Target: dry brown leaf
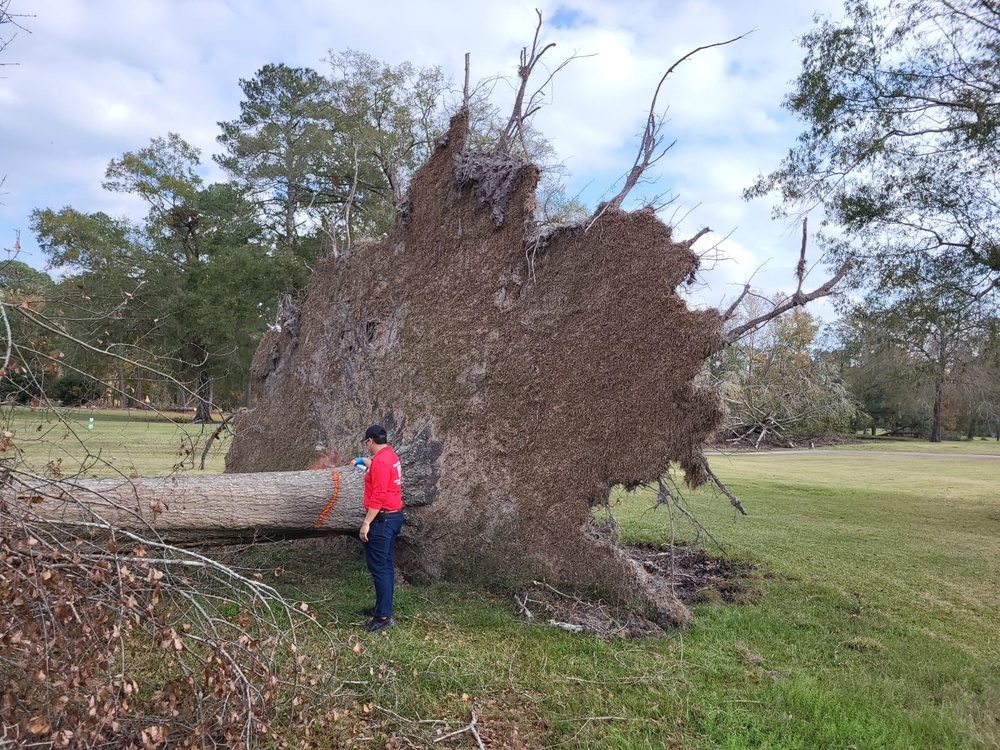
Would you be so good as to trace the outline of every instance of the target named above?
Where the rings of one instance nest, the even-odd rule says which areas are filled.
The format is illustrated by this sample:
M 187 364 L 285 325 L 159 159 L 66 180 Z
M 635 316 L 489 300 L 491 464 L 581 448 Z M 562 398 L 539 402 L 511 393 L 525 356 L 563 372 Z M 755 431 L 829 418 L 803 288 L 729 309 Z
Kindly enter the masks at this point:
M 28 722 L 27 728 L 30 733 L 40 735 L 49 733 L 51 729 L 50 725 L 46 719 L 42 716 L 36 716 L 31 718 Z

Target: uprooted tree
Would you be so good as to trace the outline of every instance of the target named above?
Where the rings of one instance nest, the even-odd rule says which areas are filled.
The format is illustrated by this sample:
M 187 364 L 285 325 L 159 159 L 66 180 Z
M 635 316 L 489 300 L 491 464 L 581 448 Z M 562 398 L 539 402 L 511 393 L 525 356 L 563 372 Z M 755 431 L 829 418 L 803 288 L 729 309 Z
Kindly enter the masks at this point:
M 227 461 L 227 471 L 284 471 L 304 468 L 323 456 L 333 465 L 345 464 L 356 453 L 363 424 L 383 422 L 402 461 L 406 502 L 410 509 L 409 546 L 401 561 L 408 578 L 448 577 L 515 585 L 535 577 L 625 591 L 636 577 L 613 544 L 586 534 L 592 505 L 605 502 L 612 485 L 634 486 L 657 479 L 676 461 L 692 485 L 708 478 L 701 447 L 720 421 L 722 409 L 716 393 L 693 384 L 706 357 L 723 346 L 718 312 L 690 312 L 674 290 L 697 270 L 697 258 L 651 211 L 627 212 L 609 207 L 588 223 L 532 237 L 532 208 L 537 169 L 506 152 L 464 153 L 465 114 L 458 114 L 427 165 L 415 175 L 397 231 L 387 241 L 358 244 L 347 258 L 328 259 L 315 270 L 302 305 L 262 342 L 253 369 L 264 385 L 259 407 L 241 418 Z
M 458 112 L 428 161 L 413 177 L 393 233 L 384 241 L 362 241 L 318 264 L 301 304 L 284 303 L 279 322 L 260 344 L 251 370 L 262 386 L 259 406 L 241 415 L 226 463 L 228 477 L 75 486 L 9 482 L 11 499 L 72 521 L 80 506 L 99 502 L 117 525 L 151 526 L 168 539 L 277 537 L 356 532 L 360 519 L 360 477 L 348 466 L 365 425 L 383 423 L 403 464 L 404 498 L 408 511 L 398 564 L 412 581 L 446 578 L 515 589 L 536 579 L 598 590 L 649 609 L 661 623 L 685 623 L 690 616 L 666 582 L 651 577 L 619 548 L 613 535 L 591 524 L 593 508 L 607 502 L 611 487 L 657 483 L 676 466 L 690 487 L 714 479 L 701 449 L 724 418 L 718 392 L 698 382 L 705 360 L 729 343 L 720 311 L 690 311 L 675 290 L 693 280 L 700 264 L 691 239 L 678 240 L 651 208 L 624 211 L 621 200 L 656 157 L 660 135 L 654 100 L 640 152 L 622 192 L 578 224 L 541 228 L 532 219 L 539 169 L 518 154 L 515 143 L 534 106 L 524 95 L 531 71 L 541 54 L 536 43 L 521 59 L 521 87 L 508 128 L 491 151 L 467 151 L 468 109 Z M 800 293 L 795 305 L 826 292 Z

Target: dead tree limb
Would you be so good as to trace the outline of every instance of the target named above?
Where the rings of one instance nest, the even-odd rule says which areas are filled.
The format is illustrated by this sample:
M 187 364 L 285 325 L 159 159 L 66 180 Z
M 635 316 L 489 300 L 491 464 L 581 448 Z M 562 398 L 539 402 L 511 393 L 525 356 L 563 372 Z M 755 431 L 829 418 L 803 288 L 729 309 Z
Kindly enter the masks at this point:
M 669 67 L 658 84 L 653 95 L 636 159 L 626 178 L 623 188 L 617 195 L 598 209 L 599 213 L 607 208 L 619 209 L 623 201 L 639 181 L 648 168 L 654 164 L 675 144 L 672 143 L 661 150 L 663 118 L 657 114 L 657 100 L 662 87 L 669 75 L 682 63 L 689 59 L 700 51 L 733 43 L 747 36 L 751 31 L 723 42 L 700 46 L 684 55 Z
M 689 521 L 700 533 L 704 533 L 724 554 L 726 549 L 693 514 L 681 505 L 682 492 L 673 480 L 669 480 L 675 486 L 673 492 L 667 487 L 663 477 L 659 477 L 656 501 L 654 507 L 665 505 L 671 514 L 674 508 Z M 675 545 L 671 539 L 671 549 Z M 707 460 L 704 467 L 708 469 Z M 712 471 L 708 470 L 710 477 Z
M 526 94 L 528 82 L 534 67 L 547 50 L 555 46 L 552 42 L 538 50 L 539 36 L 542 25 L 542 13 L 536 9 L 536 13 L 538 18 L 530 51 L 527 47 L 522 48 L 518 73 L 519 83 L 510 117 L 496 144 L 497 151 L 505 153 L 509 151 L 511 140 L 522 132 L 523 127 L 526 117 L 524 113 L 524 99 Z
M 844 263 L 830 279 L 812 292 L 807 294 L 799 292 L 775 307 L 770 311 L 728 331 L 724 335 L 724 340 L 727 345 L 734 343 L 747 333 L 757 329 L 788 311 L 829 295 L 833 293 L 837 284 L 843 279 L 850 267 L 850 263 Z
M 831 278 L 810 293 L 803 293 L 802 287 L 805 276 L 807 226 L 805 218 L 803 224 L 803 234 L 799 260 L 796 269 L 797 288 L 794 294 L 775 306 L 771 310 L 725 332 L 724 339 L 726 346 L 730 345 L 749 332 L 757 330 L 770 321 L 795 308 L 832 294 L 835 288 L 848 272 L 851 266 L 848 262 L 843 263 Z M 730 318 L 743 298 L 750 292 L 748 283 L 740 296 L 723 315 L 724 320 Z
M 806 273 L 807 226 L 808 217 L 803 217 L 802 226 L 802 235 L 799 261 L 797 265 L 795 274 L 797 281 L 797 287 L 796 292 L 793 298 L 799 297 L 803 294 L 802 289 Z
M 702 237 L 712 231 L 709 227 L 704 227 L 690 238 L 679 243 L 683 246 L 690 248 Z
M 716 487 L 728 497 L 732 505 L 742 515 L 746 516 L 747 513 L 740 501 L 714 473 L 706 463 L 705 468 L 708 475 Z
M 736 312 L 742 302 L 751 291 L 751 287 L 749 283 L 746 283 L 737 299 L 730 305 L 722 315 L 722 319 L 724 323 L 730 320 Z
M 201 455 L 199 469 L 204 470 L 207 456 L 210 448 L 214 441 L 218 439 L 223 431 L 232 419 L 238 413 L 234 411 L 223 419 L 217 428 L 213 432 L 206 442 Z
M 470 103 L 470 53 L 465 53 L 465 69 L 463 93 L 463 110 L 468 112 Z
M 537 22 L 531 47 L 522 48 L 518 70 L 519 82 L 510 118 L 497 140 L 496 151 L 500 153 L 509 153 L 511 144 L 515 140 L 519 143 L 524 154 L 530 153 L 525 135 L 525 124 L 541 107 L 542 92 L 559 72 L 580 55 L 573 55 L 561 62 L 525 102 L 529 81 L 536 67 L 543 56 L 548 50 L 556 46 L 555 43 L 549 43 L 539 48 L 539 37 L 543 22 L 541 11 L 536 9 Z

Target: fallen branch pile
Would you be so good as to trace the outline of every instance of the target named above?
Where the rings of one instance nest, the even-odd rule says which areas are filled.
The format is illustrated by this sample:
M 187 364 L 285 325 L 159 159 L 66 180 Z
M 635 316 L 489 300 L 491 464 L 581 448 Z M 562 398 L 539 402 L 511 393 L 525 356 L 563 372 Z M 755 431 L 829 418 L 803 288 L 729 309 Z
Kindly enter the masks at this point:
M 35 513 L 38 504 L 10 502 L 8 495 L 0 505 L 0 745 L 88 748 L 256 747 L 266 739 L 307 731 L 316 718 L 303 712 L 318 689 L 328 698 L 340 692 L 335 669 L 300 656 L 298 640 L 307 629 L 311 645 L 330 637 L 306 604 L 294 605 L 255 575 L 245 576 L 201 554 L 165 543 L 154 534 L 118 529 L 86 504 L 88 516 L 67 524 Z

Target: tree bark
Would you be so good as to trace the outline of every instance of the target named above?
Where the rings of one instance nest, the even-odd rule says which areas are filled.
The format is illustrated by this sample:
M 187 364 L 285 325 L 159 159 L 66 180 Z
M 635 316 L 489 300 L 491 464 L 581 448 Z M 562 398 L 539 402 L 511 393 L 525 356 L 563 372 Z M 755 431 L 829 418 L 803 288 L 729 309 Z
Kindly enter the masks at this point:
M 38 520 L 72 524 L 108 523 L 120 529 L 154 534 L 170 543 L 229 543 L 350 534 L 357 534 L 363 519 L 363 474 L 351 465 L 329 470 L 202 475 L 128 479 L 124 478 L 22 481 L 11 478 L 0 492 L 0 502 L 22 507 L 24 514 Z M 87 527 L 80 527 L 77 533 L 85 533 Z
M 117 362 L 117 376 L 118 384 L 119 406 L 122 410 L 128 408 L 128 399 L 126 389 L 126 382 L 124 368 L 124 364 L 120 358 Z
M 943 393 L 943 380 L 939 380 L 935 385 L 935 399 L 933 407 L 933 418 L 930 442 L 942 442 L 942 415 Z
M 193 421 L 196 423 L 206 424 L 214 421 L 211 415 L 211 408 L 213 392 L 213 378 L 203 371 L 198 373 L 197 382 L 197 399 L 195 415 Z

